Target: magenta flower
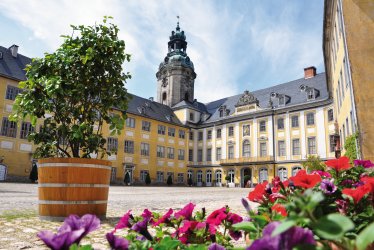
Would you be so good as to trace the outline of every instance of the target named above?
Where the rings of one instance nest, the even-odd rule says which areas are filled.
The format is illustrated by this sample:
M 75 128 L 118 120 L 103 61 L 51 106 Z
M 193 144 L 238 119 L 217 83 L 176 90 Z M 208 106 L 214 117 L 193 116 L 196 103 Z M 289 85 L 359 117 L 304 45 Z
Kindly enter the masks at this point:
M 354 160 L 354 165 L 357 166 L 363 166 L 365 168 L 370 168 L 374 167 L 374 163 L 373 163 L 369 160 Z
M 341 200 L 336 200 L 335 202 L 337 206 L 337 208 L 339 212 L 339 213 L 344 214 L 346 214 L 347 210 L 348 210 L 349 202 L 348 202 L 345 200 L 339 199 Z
M 116 236 L 112 233 L 107 233 L 106 236 L 108 242 L 112 250 L 128 250 L 129 245 L 129 241 L 124 238 Z
M 326 194 L 330 194 L 334 193 L 337 189 L 337 188 L 334 184 L 334 179 L 329 180 L 327 179 L 323 179 L 320 185 L 320 189 Z
M 139 233 L 152 242 L 153 238 L 150 233 L 149 233 L 147 228 L 149 219 L 148 218 L 144 218 L 143 220 L 136 223 L 131 227 L 131 230 L 133 230 Z
M 164 223 L 168 221 L 170 217 L 173 212 L 173 209 L 170 208 L 168 212 L 159 219 L 158 221 L 154 222 L 153 221 L 153 226 L 157 226 L 162 223 Z
M 322 177 L 327 178 L 331 178 L 331 174 L 328 172 L 327 172 L 320 170 L 315 170 L 310 173 L 312 174 L 317 174 L 321 176 Z
M 82 238 L 86 236 L 89 233 L 99 228 L 100 226 L 100 220 L 94 215 L 88 214 L 81 217 L 75 215 L 71 215 L 67 218 L 65 220 L 62 226 L 61 226 L 56 234 L 50 231 L 43 231 L 38 233 L 38 237 L 49 247 L 53 250 L 63 250 L 68 249 L 73 244 L 79 244 Z
M 152 212 L 147 209 L 144 209 L 144 210 L 141 216 L 145 219 L 147 218 L 149 220 L 152 216 Z
M 187 220 L 191 218 L 194 208 L 196 205 L 192 204 L 194 203 L 190 203 L 186 205 L 183 209 L 178 212 L 176 212 L 174 216 L 178 219 L 182 217 Z
M 113 229 L 113 233 L 116 232 L 117 229 L 130 228 L 131 228 L 132 225 L 131 225 L 130 221 L 133 220 L 133 217 L 131 213 L 131 210 L 129 210 L 126 214 L 125 213 L 117 224 L 114 230 Z
M 226 248 L 216 243 L 212 243 L 208 248 L 208 250 L 225 250 Z
M 248 247 L 247 250 L 255 250 L 259 249 L 274 250 L 282 249 L 283 250 L 290 250 L 294 247 L 301 244 L 307 245 L 306 244 L 314 245 L 317 243 L 314 239 L 313 234 L 311 230 L 300 227 L 293 227 L 282 233 L 273 237 L 271 237 L 272 232 L 282 223 L 278 222 L 271 222 L 264 228 L 263 233 L 263 237 L 254 241 L 251 246 Z

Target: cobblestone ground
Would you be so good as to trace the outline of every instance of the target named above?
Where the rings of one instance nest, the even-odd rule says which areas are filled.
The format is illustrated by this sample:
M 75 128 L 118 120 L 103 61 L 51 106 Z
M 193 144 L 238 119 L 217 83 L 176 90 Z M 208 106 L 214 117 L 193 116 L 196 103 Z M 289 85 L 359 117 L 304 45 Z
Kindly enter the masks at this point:
M 95 249 L 108 249 L 105 238 L 105 233 L 111 231 L 119 219 L 126 211 L 130 209 L 136 214 L 140 214 L 144 208 L 163 213 L 170 207 L 176 210 L 180 209 L 189 202 L 197 204 L 195 211 L 205 207 L 208 213 L 225 205 L 229 205 L 232 211 L 244 215 L 245 211 L 241 204 L 241 198 L 248 195 L 249 189 L 236 188 L 176 187 L 133 187 L 115 186 L 110 188 L 107 219 L 103 221 L 100 229 L 90 234 L 82 243 L 92 244 Z M 46 249 L 43 244 L 36 236 L 37 232 L 43 230 L 55 230 L 62 224 L 58 222 L 39 221 L 37 214 L 37 207 L 38 201 L 36 184 L 0 183 L 0 250 L 5 249 Z M 242 245 L 243 241 L 236 244 Z

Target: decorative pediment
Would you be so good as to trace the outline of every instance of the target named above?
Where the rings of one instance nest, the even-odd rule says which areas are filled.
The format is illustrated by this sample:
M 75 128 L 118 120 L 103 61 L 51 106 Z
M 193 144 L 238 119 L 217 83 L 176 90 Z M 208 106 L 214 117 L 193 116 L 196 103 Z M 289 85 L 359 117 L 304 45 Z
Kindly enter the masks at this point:
M 247 89 L 242 96 L 239 99 L 235 107 L 238 107 L 253 104 L 258 104 L 258 101 Z

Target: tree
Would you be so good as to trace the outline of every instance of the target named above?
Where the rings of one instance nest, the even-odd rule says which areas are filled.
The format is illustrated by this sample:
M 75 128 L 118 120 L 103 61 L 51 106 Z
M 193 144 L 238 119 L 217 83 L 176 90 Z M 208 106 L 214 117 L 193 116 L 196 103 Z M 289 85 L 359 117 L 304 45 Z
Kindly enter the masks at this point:
M 130 176 L 129 172 L 126 172 L 124 179 L 124 181 L 125 185 L 129 185 L 130 183 Z
M 302 163 L 303 167 L 308 171 L 320 170 L 324 170 L 325 168 L 325 164 L 321 161 L 319 156 L 309 155 L 306 161 Z
M 125 42 L 118 39 L 118 29 L 116 25 L 107 22 L 110 17 L 104 17 L 103 23 L 92 26 L 71 26 L 74 33 L 70 36 L 63 36 L 64 42 L 55 52 L 50 54 L 46 53 L 44 58 L 35 58 L 26 68 L 26 81 L 20 82 L 19 86 L 24 90 L 17 96 L 13 108 L 12 120 L 17 121 L 29 118 L 34 126 L 39 118 L 43 119 L 41 129 L 30 134 L 29 138 L 36 146 L 35 157 L 73 157 L 90 158 L 91 153 L 101 154 L 101 158 L 106 154 L 110 154 L 105 147 L 106 140 L 102 134 L 103 123 L 107 123 L 113 134 L 119 134 L 123 128 L 126 116 L 124 111 L 127 109 L 128 97 L 124 84 L 131 77 L 129 73 L 123 73 L 122 66 L 125 61 L 130 61 L 130 55 L 125 53 Z M 113 110 L 118 110 L 120 114 L 114 114 Z
M 31 181 L 33 183 L 38 180 L 38 171 L 36 162 L 33 162 L 32 164 L 32 168 L 30 173 L 29 178 Z
M 356 159 L 357 159 L 357 149 L 356 145 L 358 136 L 358 133 L 356 133 L 349 136 L 347 136 L 345 141 L 344 148 L 346 151 L 344 155 L 348 157 L 352 161 Z
M 167 179 L 167 185 L 170 186 L 173 184 L 172 176 L 170 174 Z
M 148 172 L 145 179 L 145 183 L 148 185 L 152 184 L 151 183 L 151 178 L 149 173 Z

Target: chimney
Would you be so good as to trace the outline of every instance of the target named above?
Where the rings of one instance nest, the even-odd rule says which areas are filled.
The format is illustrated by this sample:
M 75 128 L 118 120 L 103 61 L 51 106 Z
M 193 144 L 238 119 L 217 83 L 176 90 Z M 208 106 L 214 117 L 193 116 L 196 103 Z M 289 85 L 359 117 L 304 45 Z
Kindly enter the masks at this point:
M 309 66 L 311 67 L 304 68 L 304 78 L 306 79 L 314 77 L 316 74 L 316 68 L 313 66 Z
M 9 48 L 10 52 L 11 51 L 12 56 L 16 58 L 17 57 L 18 49 L 19 46 L 14 44 L 10 47 Z

